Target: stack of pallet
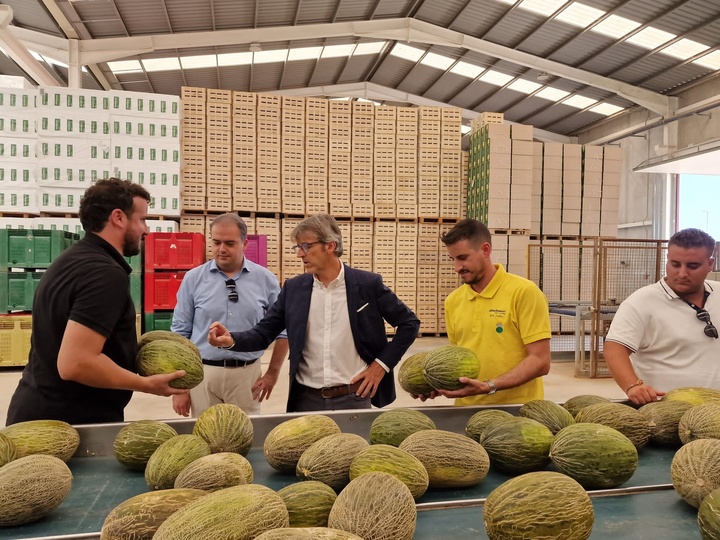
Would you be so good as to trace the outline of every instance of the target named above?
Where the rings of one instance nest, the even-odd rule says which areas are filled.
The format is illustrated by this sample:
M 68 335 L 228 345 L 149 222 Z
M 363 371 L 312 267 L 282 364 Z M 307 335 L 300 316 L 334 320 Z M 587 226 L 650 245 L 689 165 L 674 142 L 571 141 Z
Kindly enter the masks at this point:
M 324 213 L 328 211 L 329 200 L 328 195 L 329 164 L 328 113 L 328 101 L 324 99 L 308 97 L 305 103 L 305 208 L 306 214 Z
M 375 168 L 374 157 L 375 140 L 374 135 L 374 107 L 371 103 L 357 102 L 331 102 L 330 108 L 340 111 L 348 110 L 351 115 L 351 123 L 346 124 L 350 129 L 349 138 L 351 145 L 350 177 L 352 212 L 347 214 L 339 214 L 348 217 L 361 217 L 365 218 L 375 216 L 374 199 L 374 175 L 378 173 L 383 174 L 384 169 L 381 164 L 379 170 Z M 339 111 L 335 117 L 335 129 L 337 133 L 343 132 L 339 121 L 344 118 Z M 341 155 L 337 154 L 331 157 L 340 159 Z M 344 163 L 338 167 L 345 167 Z
M 305 161 L 306 157 L 305 138 L 305 99 L 283 96 L 281 103 L 281 124 L 280 145 L 281 153 L 280 157 L 281 177 L 281 210 L 283 214 L 298 215 L 305 215 Z
M 352 206 L 353 201 L 351 185 L 352 171 L 351 162 L 356 153 L 361 160 L 362 152 L 355 151 L 352 138 L 351 107 L 349 102 L 337 101 L 329 101 L 328 124 L 328 185 L 330 213 L 337 216 L 351 216 L 353 211 Z M 356 196 L 362 201 L 361 182 L 356 191 Z M 359 170 L 358 175 L 365 171 Z
M 256 210 L 258 197 L 257 182 L 257 94 L 245 92 L 232 92 L 232 169 L 231 173 L 233 209 L 242 208 L 252 211 Z

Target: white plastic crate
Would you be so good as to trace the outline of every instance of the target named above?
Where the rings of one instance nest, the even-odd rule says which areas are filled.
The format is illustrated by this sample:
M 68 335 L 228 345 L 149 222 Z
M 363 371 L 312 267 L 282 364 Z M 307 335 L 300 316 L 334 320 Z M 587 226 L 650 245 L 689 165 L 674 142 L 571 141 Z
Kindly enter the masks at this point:
M 22 218 L 2 217 L 0 220 L 0 229 L 33 229 L 33 223 L 36 218 Z
M 52 137 L 101 138 L 109 138 L 110 132 L 110 114 L 104 110 L 94 111 L 78 110 L 46 107 L 37 111 L 37 132 L 40 137 Z
M 147 219 L 146 223 L 150 232 L 179 232 L 179 225 L 177 221 L 166 219 L 161 220 Z
M 163 117 L 179 119 L 180 109 L 180 98 L 177 96 L 147 93 L 119 91 L 109 91 L 110 105 L 110 111 L 114 114 L 132 115 L 152 117 Z
M 179 186 L 157 185 L 159 184 L 149 185 L 143 185 L 151 195 L 151 200 L 148 211 L 149 215 L 154 216 L 161 216 L 180 217 L 180 191 Z
M 109 162 L 103 162 L 92 164 L 85 166 L 84 162 L 79 160 L 52 160 L 46 159 L 38 162 L 37 171 L 37 185 L 44 186 L 73 187 L 86 189 L 91 183 L 101 179 L 112 177 L 112 170 Z
M 176 165 L 170 165 L 151 167 L 143 167 L 136 164 L 130 164 L 126 162 L 115 162 L 111 169 L 111 176 L 131 181 L 143 185 L 147 190 L 151 186 L 166 186 L 173 187 L 179 190 L 180 182 L 180 168 Z
M 57 137 L 38 137 L 36 153 L 38 160 L 51 160 L 56 161 L 60 159 L 77 160 L 84 160 L 86 166 L 92 164 L 102 164 L 109 163 L 111 152 L 110 142 L 109 139 L 97 139 L 74 137 L 63 138 Z
M 38 89 L 10 88 L 0 88 L 0 108 L 3 112 L 15 110 L 34 110 L 37 105 L 37 100 L 39 93 Z
M 43 187 L 37 188 L 37 204 L 41 212 L 60 213 L 77 213 L 79 208 L 80 201 L 86 189 L 62 187 Z
M 39 94 L 37 101 L 37 105 L 39 109 L 48 108 L 73 109 L 86 111 L 91 114 L 94 111 L 110 111 L 110 97 L 108 92 L 100 90 L 42 86 L 38 88 Z
M 35 138 L 37 135 L 37 112 L 33 109 L 22 109 L 0 109 L 0 136 L 4 139 L 8 137 L 27 139 L 28 138 Z
M 150 165 L 165 166 L 176 163 L 179 167 L 180 159 L 180 149 L 179 140 L 171 141 L 150 140 L 142 138 L 120 137 L 113 136 L 111 140 L 112 148 L 110 158 L 114 164 L 123 164 L 126 166 L 133 164 L 146 166 Z
M 17 162 L 26 161 L 30 161 L 34 162 L 36 160 L 37 138 L 28 138 L 2 137 L 0 140 L 0 162 L 7 161 Z
M 160 141 L 167 142 L 179 141 L 180 137 L 180 123 L 178 118 L 166 117 L 140 116 L 111 114 L 109 118 L 109 128 L 110 134 L 114 137 L 120 136 L 127 137 L 149 139 L 159 139 Z
M 10 161 L 0 160 L 0 189 L 11 188 L 34 189 L 36 185 L 37 171 L 37 165 L 33 160 L 15 161 Z
M 32 188 L 10 189 L 12 188 L 4 188 L 0 190 L 0 212 L 36 214 L 39 212 L 36 194 L 36 190 Z
M 24 227 L 26 228 L 50 230 L 61 230 L 73 233 L 80 234 L 85 233 L 79 218 L 47 217 L 40 217 L 27 220 L 30 222 L 30 227 Z

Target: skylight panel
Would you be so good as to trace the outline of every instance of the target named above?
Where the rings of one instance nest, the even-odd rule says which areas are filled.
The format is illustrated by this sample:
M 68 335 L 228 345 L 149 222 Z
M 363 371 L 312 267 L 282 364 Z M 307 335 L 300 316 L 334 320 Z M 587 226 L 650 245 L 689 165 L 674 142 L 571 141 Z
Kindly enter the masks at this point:
M 227 66 L 250 65 L 252 63 L 252 59 L 253 53 L 249 52 L 242 52 L 240 53 L 226 53 L 217 55 L 218 66 L 222 67 Z
M 170 57 L 168 58 L 145 59 L 141 60 L 143 66 L 146 71 L 151 72 L 164 71 L 179 70 L 180 66 L 179 57 Z
M 520 4 L 520 8 L 545 16 L 549 16 L 556 11 L 566 3 L 564 0 L 525 0 Z
M 673 39 L 676 37 L 674 34 L 651 27 L 647 27 L 627 39 L 627 42 L 637 45 L 646 49 L 652 50 Z
M 287 56 L 287 61 L 302 60 L 317 60 L 322 52 L 322 47 L 309 47 L 291 48 Z
M 711 53 L 707 54 L 700 58 L 694 61 L 693 63 L 714 70 L 720 70 L 720 51 L 714 51 Z
M 357 44 L 356 49 L 355 47 L 354 55 L 358 55 L 377 54 L 382 50 L 386 43 L 385 41 L 378 41 L 376 42 L 366 42 Z
M 542 87 L 542 85 L 534 82 L 523 79 L 518 79 L 509 84 L 508 88 L 522 93 L 529 94 L 537 90 Z
M 584 109 L 596 103 L 598 101 L 584 96 L 578 95 L 574 95 L 564 101 L 563 100 L 563 104 L 580 109 Z
M 125 61 L 108 62 L 108 66 L 113 73 L 131 73 L 142 72 L 142 66 L 138 60 L 129 60 Z
M 624 110 L 623 108 L 618 106 L 607 103 L 602 103 L 598 105 L 589 109 L 589 111 L 606 116 L 609 116 L 621 111 Z
M 352 55 L 355 50 L 356 45 L 352 44 L 347 44 L 343 45 L 336 45 L 326 46 L 323 50 L 321 54 L 321 58 L 329 58 L 348 57 Z
M 453 59 L 445 56 L 430 52 L 429 51 L 421 61 L 421 64 L 438 69 L 442 70 L 446 70 L 454 63 Z
M 661 50 L 662 53 L 681 60 L 686 60 L 699 54 L 709 49 L 709 46 L 684 38 L 671 45 Z
M 464 135 L 470 132 L 472 128 L 470 127 L 472 126 L 462 125 L 461 126 L 461 131 L 462 135 Z
M 400 43 L 397 43 L 393 48 L 390 54 L 413 62 L 416 62 L 423 56 L 424 52 L 423 50 Z
M 641 23 L 633 21 L 626 18 L 615 15 L 611 15 L 593 27 L 592 31 L 605 35 L 614 39 L 618 39 L 641 26 Z
M 217 67 L 217 55 L 195 55 L 197 56 L 180 57 L 180 62 L 183 68 L 184 69 Z
M 258 64 L 266 63 L 283 62 L 286 60 L 288 53 L 288 49 L 280 49 L 278 50 L 274 50 L 262 51 L 253 53 L 253 63 Z
M 604 15 L 606 15 L 604 11 L 581 4 L 577 2 L 574 2 L 559 14 L 556 18 L 558 20 L 581 28 L 585 28 L 593 22 Z
M 499 86 L 503 86 L 512 80 L 514 77 L 505 74 L 494 70 L 487 70 L 480 78 L 481 81 L 491 84 Z
M 556 88 L 550 87 L 546 87 L 541 90 L 535 94 L 535 96 L 552 101 L 558 101 L 563 99 L 569 95 L 569 92 L 564 91 Z
M 485 69 L 485 68 L 465 62 L 460 61 L 450 69 L 450 72 L 467 77 L 473 79 L 477 78 Z

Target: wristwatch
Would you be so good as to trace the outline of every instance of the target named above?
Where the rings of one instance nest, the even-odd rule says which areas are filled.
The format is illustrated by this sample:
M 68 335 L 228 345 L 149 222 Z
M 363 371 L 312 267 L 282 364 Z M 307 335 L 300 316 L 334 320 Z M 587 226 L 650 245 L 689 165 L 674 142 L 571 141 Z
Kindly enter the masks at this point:
M 484 382 L 489 385 L 489 390 L 486 395 L 491 395 L 495 393 L 496 393 L 497 389 L 495 384 L 494 381 L 490 380 L 485 380 Z

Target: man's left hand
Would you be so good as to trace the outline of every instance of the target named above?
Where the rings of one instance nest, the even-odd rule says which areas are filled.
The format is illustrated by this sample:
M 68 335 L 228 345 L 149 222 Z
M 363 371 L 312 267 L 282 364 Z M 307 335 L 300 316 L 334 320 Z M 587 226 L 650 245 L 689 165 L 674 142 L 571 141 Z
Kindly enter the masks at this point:
M 359 381 L 363 381 L 361 385 L 357 390 L 356 395 L 362 398 L 370 397 L 374 397 L 380 382 L 387 372 L 385 370 L 378 362 L 373 361 L 366 369 L 357 375 L 351 380 L 350 384 L 353 384 Z
M 456 390 L 438 390 L 438 393 L 449 398 L 458 398 L 477 395 L 486 394 L 490 391 L 489 385 L 486 382 L 475 379 L 471 379 L 466 377 L 461 377 L 457 380 L 465 385 L 461 388 Z

